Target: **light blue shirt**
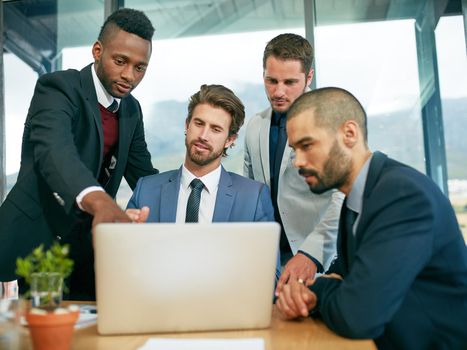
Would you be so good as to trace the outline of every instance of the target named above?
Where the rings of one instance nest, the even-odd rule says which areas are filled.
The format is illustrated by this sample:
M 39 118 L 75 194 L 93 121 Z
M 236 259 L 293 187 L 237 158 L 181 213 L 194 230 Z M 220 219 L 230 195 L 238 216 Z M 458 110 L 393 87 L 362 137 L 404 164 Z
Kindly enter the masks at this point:
M 364 164 L 352 186 L 351 190 L 347 197 L 346 204 L 347 208 L 357 213 L 357 217 L 352 228 L 352 233 L 355 235 L 358 225 L 362 211 L 363 197 L 365 187 L 369 169 L 373 153 L 367 160 Z

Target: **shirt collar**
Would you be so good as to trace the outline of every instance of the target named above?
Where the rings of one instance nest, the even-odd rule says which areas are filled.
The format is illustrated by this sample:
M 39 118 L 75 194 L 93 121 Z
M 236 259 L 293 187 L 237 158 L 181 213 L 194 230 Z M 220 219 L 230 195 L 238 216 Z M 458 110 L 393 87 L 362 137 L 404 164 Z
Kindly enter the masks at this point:
M 221 164 L 216 169 L 205 175 L 199 178 L 203 183 L 206 189 L 210 193 L 214 193 L 219 184 L 221 173 Z M 193 174 L 183 165 L 182 167 L 181 182 L 181 186 L 186 190 L 188 189 L 192 180 L 197 177 Z
M 115 100 L 118 104 L 120 106 L 121 99 L 117 98 L 115 98 L 108 93 L 102 84 L 96 73 L 95 68 L 95 64 L 92 64 L 91 70 L 92 74 L 92 77 L 95 88 L 97 99 L 99 103 L 103 106 L 107 108 L 112 104 L 113 100 Z
M 358 214 L 361 214 L 362 209 L 363 197 L 366 182 L 369 170 L 369 166 L 373 155 L 371 155 L 366 161 L 360 171 L 357 177 L 352 186 L 352 189 L 347 197 L 346 206 Z

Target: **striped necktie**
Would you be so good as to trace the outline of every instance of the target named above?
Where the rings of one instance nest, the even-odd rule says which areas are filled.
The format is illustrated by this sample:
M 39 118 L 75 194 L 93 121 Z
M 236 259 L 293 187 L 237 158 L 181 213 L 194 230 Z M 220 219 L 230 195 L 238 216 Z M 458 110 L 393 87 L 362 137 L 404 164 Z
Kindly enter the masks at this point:
M 190 184 L 192 190 L 189 196 L 187 205 L 185 222 L 198 222 L 199 206 L 200 205 L 201 193 L 204 187 L 203 183 L 201 180 L 194 178 Z
M 114 98 L 112 102 L 106 109 L 112 113 L 116 113 L 117 112 L 119 107 L 118 103 Z

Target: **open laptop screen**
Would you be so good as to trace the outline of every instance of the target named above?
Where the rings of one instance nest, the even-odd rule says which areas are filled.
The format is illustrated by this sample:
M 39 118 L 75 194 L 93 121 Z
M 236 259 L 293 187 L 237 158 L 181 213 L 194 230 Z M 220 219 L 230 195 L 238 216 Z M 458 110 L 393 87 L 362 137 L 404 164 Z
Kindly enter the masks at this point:
M 264 328 L 269 326 L 271 315 L 276 263 L 280 229 L 277 223 L 250 223 L 175 224 L 165 223 L 127 224 L 101 224 L 96 226 L 94 234 L 97 303 L 98 309 L 98 330 L 100 334 L 167 332 L 226 329 Z

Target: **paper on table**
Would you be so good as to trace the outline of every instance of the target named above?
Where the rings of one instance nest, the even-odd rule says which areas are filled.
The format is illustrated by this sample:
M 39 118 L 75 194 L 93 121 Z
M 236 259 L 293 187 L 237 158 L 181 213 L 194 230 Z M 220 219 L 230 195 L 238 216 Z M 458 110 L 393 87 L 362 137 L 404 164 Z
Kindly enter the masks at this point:
M 76 329 L 78 329 L 86 327 L 93 325 L 97 323 L 97 314 L 85 313 L 80 313 L 79 317 L 74 327 Z
M 138 349 L 141 350 L 265 350 L 264 339 L 262 338 L 225 339 L 182 339 L 160 338 L 150 338 L 143 346 Z

